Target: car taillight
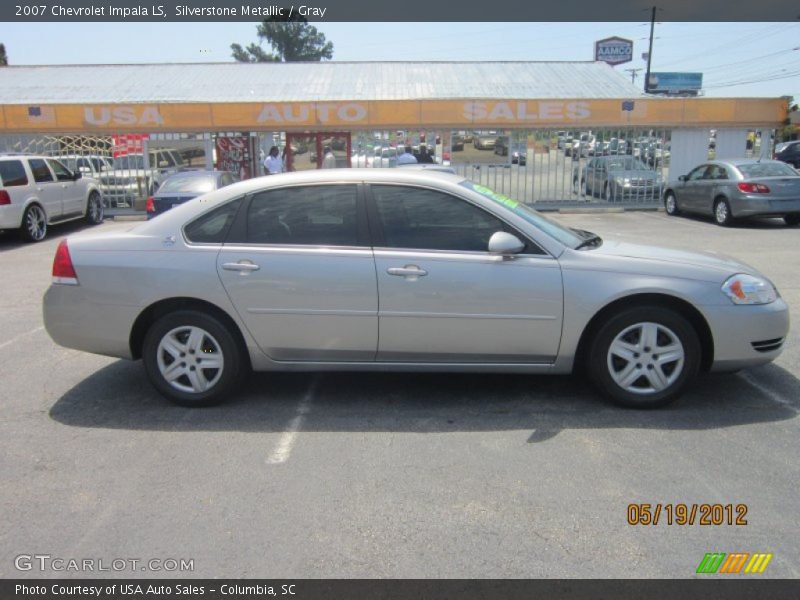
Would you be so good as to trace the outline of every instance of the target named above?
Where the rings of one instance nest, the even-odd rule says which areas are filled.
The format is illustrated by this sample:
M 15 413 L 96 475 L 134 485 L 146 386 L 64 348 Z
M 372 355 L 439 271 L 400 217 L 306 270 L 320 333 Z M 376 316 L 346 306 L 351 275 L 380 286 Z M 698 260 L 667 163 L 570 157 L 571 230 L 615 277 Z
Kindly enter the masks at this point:
M 54 259 L 52 273 L 54 284 L 79 285 L 77 275 L 74 268 L 68 248 L 67 240 L 63 239 L 58 245 Z
M 8 205 L 12 202 L 11 201 L 9 193 L 5 190 L 0 190 L 0 205 Z
M 770 188 L 766 185 L 758 183 L 751 183 L 744 182 L 736 184 L 740 191 L 747 193 L 770 193 Z
M 155 212 L 154 198 L 152 196 L 147 198 L 146 203 L 146 212 L 151 213 Z

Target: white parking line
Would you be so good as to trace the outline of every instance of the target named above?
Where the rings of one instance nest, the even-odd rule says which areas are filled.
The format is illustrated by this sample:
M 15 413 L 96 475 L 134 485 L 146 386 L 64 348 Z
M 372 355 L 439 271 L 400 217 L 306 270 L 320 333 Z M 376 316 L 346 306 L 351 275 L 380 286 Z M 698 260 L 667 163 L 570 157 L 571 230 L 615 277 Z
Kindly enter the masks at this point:
M 273 451 L 267 459 L 267 464 L 280 464 L 286 462 L 290 455 L 296 440 L 298 433 L 302 426 L 305 417 L 310 411 L 311 402 L 316 388 L 317 378 L 315 377 L 312 382 L 310 387 L 298 406 L 296 415 L 289 424 L 287 428 L 282 434 L 276 446 Z
M 793 412 L 798 413 L 797 409 L 792 402 L 758 382 L 751 374 L 742 372 L 738 375 L 750 385 L 758 390 L 772 400 L 785 406 L 792 410 Z
M 23 338 L 27 337 L 45 329 L 41 326 L 30 331 L 20 334 L 5 342 L 0 345 L 0 350 L 18 341 Z

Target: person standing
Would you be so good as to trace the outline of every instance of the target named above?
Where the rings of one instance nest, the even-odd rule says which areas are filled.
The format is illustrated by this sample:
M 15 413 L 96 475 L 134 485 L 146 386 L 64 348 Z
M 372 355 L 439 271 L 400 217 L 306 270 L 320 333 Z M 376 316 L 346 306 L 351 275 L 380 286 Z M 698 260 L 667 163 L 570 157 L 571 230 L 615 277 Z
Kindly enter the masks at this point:
M 263 164 L 265 169 L 265 173 L 268 175 L 278 174 L 284 172 L 284 167 L 283 162 L 280 156 L 280 152 L 278 146 L 272 146 L 266 159 L 265 159 Z
M 410 164 L 415 164 L 418 162 L 415 156 L 413 155 L 411 146 L 405 146 L 404 152 L 397 157 L 397 165 Z
M 332 151 L 330 146 L 325 146 L 323 150 L 323 159 L 321 167 L 323 169 L 327 169 L 336 168 L 336 158 Z

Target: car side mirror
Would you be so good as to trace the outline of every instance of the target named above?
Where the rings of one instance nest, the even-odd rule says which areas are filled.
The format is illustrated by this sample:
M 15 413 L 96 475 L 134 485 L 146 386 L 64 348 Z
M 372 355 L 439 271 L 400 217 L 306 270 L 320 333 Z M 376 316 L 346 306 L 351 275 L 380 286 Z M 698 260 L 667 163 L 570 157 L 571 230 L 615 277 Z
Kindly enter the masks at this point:
M 76 181 L 82 178 L 83 175 L 82 174 L 80 170 L 79 170 L 73 173 L 73 180 Z
M 525 244 L 518 238 L 512 234 L 502 231 L 498 231 L 492 235 L 488 243 L 488 252 L 493 254 L 504 255 L 512 255 L 521 253 L 525 249 Z
M 165 160 L 162 160 L 158 162 L 159 169 L 160 168 L 165 168 L 170 166 L 169 162 Z
M 688 180 L 688 176 L 686 175 L 680 175 L 678 179 L 679 181 L 684 182 Z

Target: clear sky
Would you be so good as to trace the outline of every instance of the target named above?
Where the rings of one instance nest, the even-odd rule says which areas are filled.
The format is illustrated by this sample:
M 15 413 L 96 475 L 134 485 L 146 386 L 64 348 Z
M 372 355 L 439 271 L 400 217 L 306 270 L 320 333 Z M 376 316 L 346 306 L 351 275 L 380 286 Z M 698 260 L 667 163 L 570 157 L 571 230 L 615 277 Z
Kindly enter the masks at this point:
M 615 68 L 629 78 L 628 69 L 641 69 L 636 85 L 642 85 L 645 63 L 640 54 L 647 51 L 649 23 L 621 23 L 315 23 L 334 45 L 334 60 L 349 61 L 413 60 L 418 61 L 495 60 L 530 60 L 534 61 L 593 60 L 594 41 L 614 35 L 634 40 L 634 61 Z M 0 42 L 5 43 L 10 64 L 95 64 L 173 62 L 231 62 L 230 43 L 246 44 L 256 41 L 256 23 L 4 23 L 0 33 Z M 652 71 L 702 71 L 707 97 L 794 96 L 800 102 L 800 23 L 661 23 L 656 24 Z

